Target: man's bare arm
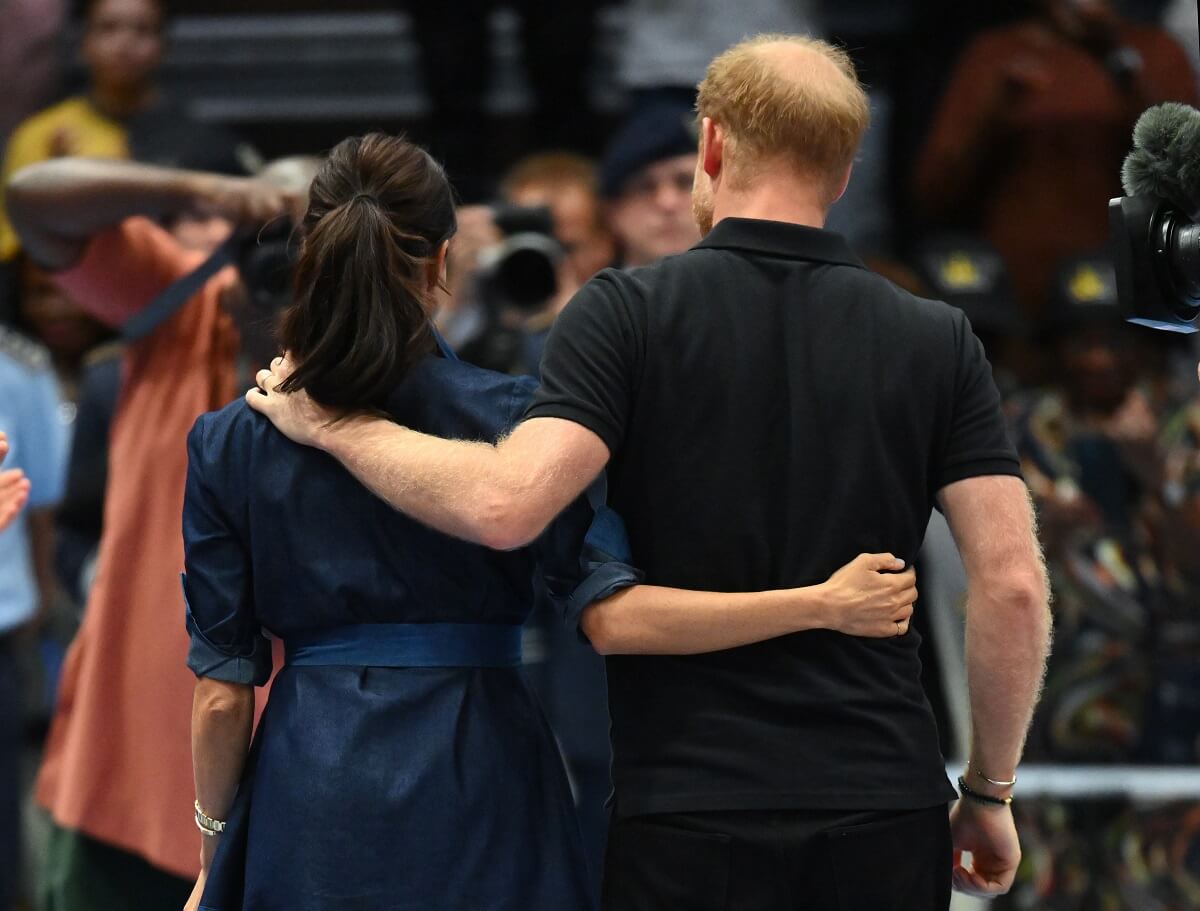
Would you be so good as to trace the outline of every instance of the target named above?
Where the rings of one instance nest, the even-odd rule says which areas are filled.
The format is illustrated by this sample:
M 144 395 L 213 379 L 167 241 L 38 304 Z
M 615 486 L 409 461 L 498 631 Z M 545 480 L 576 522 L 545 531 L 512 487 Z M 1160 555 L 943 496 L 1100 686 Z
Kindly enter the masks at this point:
M 972 723 L 972 764 L 995 780 L 1009 780 L 1020 759 L 1028 726 L 1040 692 L 1050 640 L 1049 594 L 1045 569 L 1037 537 L 1032 506 L 1024 483 L 1017 478 L 994 476 L 963 480 L 945 487 L 939 497 L 964 563 L 968 581 L 966 644 Z
M 420 433 L 376 417 L 353 417 L 331 423 L 335 415 L 313 402 L 303 390 L 289 395 L 275 392 L 281 373 L 262 380 L 268 394 L 252 389 L 246 396 L 251 407 L 267 415 L 280 430 L 295 441 L 322 449 L 340 461 L 361 483 L 394 508 L 441 532 L 499 550 L 515 549 L 533 541 L 558 514 L 587 488 L 608 461 L 609 451 L 598 435 L 574 422 L 555 418 L 536 418 L 524 422 L 498 444 L 447 440 Z
M 17 171 L 4 190 L 8 215 L 27 253 L 37 264 L 52 271 L 64 270 L 77 262 L 91 236 L 136 214 L 154 218 L 182 214 L 221 216 L 237 223 L 263 223 L 286 212 L 298 212 L 303 203 L 298 194 L 286 192 L 264 181 L 115 161 L 74 158 L 60 158 L 32 165 Z
M 1022 480 L 1014 477 L 990 476 L 963 480 L 947 486 L 938 496 L 958 546 L 968 577 L 966 636 L 968 685 L 972 721 L 970 765 L 964 776 L 969 790 L 994 798 L 1007 797 L 1012 788 L 1002 783 L 1013 781 L 1042 683 L 1050 641 L 1049 591 L 1029 494 Z M 965 793 L 950 815 L 955 852 L 954 881 L 957 890 L 990 897 L 1007 892 L 1014 880 L 1021 853 L 1011 812 L 1001 804 L 989 803 Z M 971 865 L 963 864 L 962 851 L 971 853 Z

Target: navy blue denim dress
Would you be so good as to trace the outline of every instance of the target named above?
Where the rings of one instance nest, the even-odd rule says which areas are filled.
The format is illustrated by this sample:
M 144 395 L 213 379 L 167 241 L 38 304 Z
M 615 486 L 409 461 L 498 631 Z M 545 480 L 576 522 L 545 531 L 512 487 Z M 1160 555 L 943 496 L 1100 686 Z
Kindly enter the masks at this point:
M 292 444 L 240 401 L 199 419 L 188 440 L 190 461 L 184 519 L 190 667 L 200 676 L 260 686 L 271 672 L 271 650 L 264 630 L 283 641 L 288 658 L 276 676 L 201 903 L 209 911 L 386 911 L 573 911 L 596 907 L 569 788 L 552 734 L 520 673 L 520 627 L 540 589 L 558 601 L 571 621 L 585 605 L 635 581 L 616 518 L 583 499 L 569 507 L 538 542 L 523 550 L 500 553 L 444 536 L 390 509 L 324 453 Z M 493 441 L 521 418 L 535 383 L 492 374 L 448 358 L 431 356 L 413 369 L 387 407 L 402 424 L 443 437 Z

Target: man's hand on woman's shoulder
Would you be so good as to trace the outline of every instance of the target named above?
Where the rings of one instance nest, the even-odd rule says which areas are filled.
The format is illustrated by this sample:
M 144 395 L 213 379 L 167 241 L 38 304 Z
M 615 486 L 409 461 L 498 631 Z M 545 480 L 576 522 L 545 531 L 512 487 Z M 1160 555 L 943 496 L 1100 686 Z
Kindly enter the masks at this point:
M 257 386 L 247 392 L 245 398 L 251 408 L 267 417 L 280 432 L 298 444 L 321 448 L 324 432 L 343 416 L 340 412 L 325 407 L 314 401 L 304 389 L 286 393 L 279 388 L 294 370 L 294 365 L 286 355 L 274 359 L 269 369 L 259 370 L 256 376 Z

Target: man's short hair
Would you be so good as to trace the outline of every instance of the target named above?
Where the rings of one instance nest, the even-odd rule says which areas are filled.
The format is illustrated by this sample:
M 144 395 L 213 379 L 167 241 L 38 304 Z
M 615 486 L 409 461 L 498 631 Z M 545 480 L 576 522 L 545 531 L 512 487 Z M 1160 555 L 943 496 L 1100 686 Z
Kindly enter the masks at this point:
M 869 102 L 848 53 L 824 41 L 803 36 L 767 34 L 746 40 L 721 53 L 710 65 L 698 89 L 697 110 L 700 117 L 708 117 L 725 130 L 732 181 L 742 185 L 750 179 L 754 161 L 781 159 L 790 161 L 797 170 L 828 182 L 831 200 L 841 187 L 841 182 L 856 153 L 869 122 Z
M 506 198 L 522 189 L 534 185 L 559 189 L 564 187 L 579 186 L 594 196 L 597 191 L 597 170 L 593 161 L 583 156 L 568 152 L 546 152 L 530 155 L 521 159 L 506 173 L 501 182 L 501 192 Z

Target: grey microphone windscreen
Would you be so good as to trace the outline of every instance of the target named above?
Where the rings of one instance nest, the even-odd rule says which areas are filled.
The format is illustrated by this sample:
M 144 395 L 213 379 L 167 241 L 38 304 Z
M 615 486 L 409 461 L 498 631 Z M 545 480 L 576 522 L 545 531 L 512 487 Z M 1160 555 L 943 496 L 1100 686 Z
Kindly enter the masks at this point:
M 1134 150 L 1127 156 L 1122 169 L 1122 181 L 1127 196 L 1152 195 L 1169 200 L 1194 218 L 1200 211 L 1200 110 L 1178 103 L 1167 103 L 1150 108 L 1141 115 L 1134 130 Z

